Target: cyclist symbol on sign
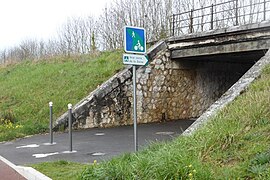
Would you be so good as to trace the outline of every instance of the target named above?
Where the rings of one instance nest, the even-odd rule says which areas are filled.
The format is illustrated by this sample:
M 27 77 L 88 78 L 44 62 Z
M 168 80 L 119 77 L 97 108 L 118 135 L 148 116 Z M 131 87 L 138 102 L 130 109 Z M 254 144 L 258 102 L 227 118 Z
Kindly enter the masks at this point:
M 139 41 L 139 39 L 137 43 L 134 47 L 135 50 L 139 50 L 143 51 L 144 49 L 143 45 L 142 47 L 141 45 Z

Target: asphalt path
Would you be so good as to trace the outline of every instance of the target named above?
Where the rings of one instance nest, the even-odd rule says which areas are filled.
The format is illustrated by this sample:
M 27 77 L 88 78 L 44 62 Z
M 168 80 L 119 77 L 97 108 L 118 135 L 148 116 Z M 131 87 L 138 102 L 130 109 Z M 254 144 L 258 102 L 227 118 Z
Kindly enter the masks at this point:
M 69 139 L 68 133 L 55 133 L 54 138 L 55 144 L 51 146 L 49 142 L 50 137 L 49 134 L 36 135 L 8 142 L 4 142 L 0 143 L 0 155 L 17 165 L 25 165 L 43 162 L 62 160 L 85 163 L 91 163 L 95 160 L 99 161 L 106 160 L 118 155 L 129 152 L 134 152 L 134 145 L 133 126 L 120 126 L 122 127 L 108 128 L 96 128 L 77 131 L 73 131 L 72 136 L 72 140 L 73 144 L 72 148 L 73 152 L 70 152 Z M 167 141 L 178 136 L 195 121 L 193 120 L 177 120 L 179 121 L 174 121 L 158 123 L 142 124 L 138 125 L 138 138 L 139 150 L 141 150 L 151 143 L 158 141 Z

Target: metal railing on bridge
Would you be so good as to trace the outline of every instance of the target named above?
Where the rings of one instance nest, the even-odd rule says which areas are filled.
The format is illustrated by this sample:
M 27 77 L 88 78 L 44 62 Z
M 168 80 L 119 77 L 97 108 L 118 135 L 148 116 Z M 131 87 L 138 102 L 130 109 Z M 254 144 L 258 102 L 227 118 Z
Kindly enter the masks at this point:
M 243 1 L 239 0 L 228 0 L 230 1 L 214 4 L 208 6 L 195 9 L 192 9 L 189 11 L 177 14 L 173 14 L 170 18 L 170 36 L 181 36 L 179 35 L 205 31 L 217 29 L 241 25 L 261 22 L 266 20 L 270 20 L 270 0 Z

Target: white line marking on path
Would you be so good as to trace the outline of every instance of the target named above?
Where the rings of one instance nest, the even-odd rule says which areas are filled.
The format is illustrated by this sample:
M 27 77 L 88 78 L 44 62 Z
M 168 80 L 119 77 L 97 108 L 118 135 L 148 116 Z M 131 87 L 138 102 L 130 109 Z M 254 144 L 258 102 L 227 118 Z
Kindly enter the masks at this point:
M 35 144 L 30 144 L 28 145 L 20 146 L 16 147 L 17 149 L 24 148 L 36 148 L 40 146 L 41 145 Z
M 156 132 L 157 135 L 170 135 L 174 134 L 174 132 Z
M 93 153 L 90 155 L 95 156 L 103 156 L 107 153 L 98 152 L 94 152 L 96 153 Z
M 59 152 L 53 152 L 55 153 L 51 153 L 39 154 L 35 154 L 31 155 L 34 156 L 36 158 L 44 158 L 50 156 L 59 154 Z
M 54 143 L 43 143 L 43 145 L 48 146 L 56 145 L 56 142 L 52 142 Z
M 97 133 L 94 135 L 99 136 L 104 136 L 106 134 L 104 133 Z
M 74 150 L 71 150 L 73 151 L 64 151 L 61 153 L 65 154 L 76 153 L 78 151 Z

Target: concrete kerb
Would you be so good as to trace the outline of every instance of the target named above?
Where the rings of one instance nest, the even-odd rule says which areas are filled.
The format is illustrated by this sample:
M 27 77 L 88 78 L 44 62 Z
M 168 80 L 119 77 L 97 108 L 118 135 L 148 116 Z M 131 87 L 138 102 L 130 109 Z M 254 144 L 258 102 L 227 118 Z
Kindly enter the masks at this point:
M 52 180 L 52 179 L 48 177 L 36 170 L 31 167 L 17 166 L 6 159 L 4 157 L 0 156 L 0 161 L 4 162 L 6 164 L 11 168 L 13 169 L 24 177 L 29 180 Z
M 266 54 L 256 63 L 228 90 L 213 104 L 189 127 L 181 134 L 185 136 L 191 135 L 204 125 L 221 110 L 227 105 L 232 102 L 235 98 L 245 91 L 254 80 L 259 77 L 264 67 L 268 64 L 270 64 L 270 50 L 268 50 Z

